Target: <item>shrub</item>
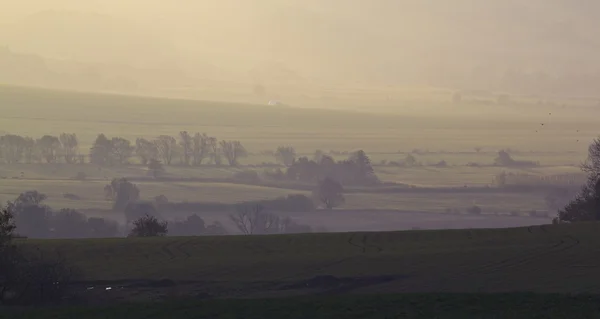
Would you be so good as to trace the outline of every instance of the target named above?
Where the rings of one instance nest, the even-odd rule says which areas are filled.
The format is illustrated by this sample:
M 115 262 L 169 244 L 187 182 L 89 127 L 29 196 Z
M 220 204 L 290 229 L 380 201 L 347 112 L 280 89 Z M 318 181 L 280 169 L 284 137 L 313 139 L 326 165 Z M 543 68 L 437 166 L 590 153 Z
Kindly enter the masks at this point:
M 160 222 L 155 216 L 146 215 L 134 221 L 133 222 L 133 227 L 130 232 L 129 237 L 158 237 L 165 236 L 168 232 L 168 224 L 166 221 Z

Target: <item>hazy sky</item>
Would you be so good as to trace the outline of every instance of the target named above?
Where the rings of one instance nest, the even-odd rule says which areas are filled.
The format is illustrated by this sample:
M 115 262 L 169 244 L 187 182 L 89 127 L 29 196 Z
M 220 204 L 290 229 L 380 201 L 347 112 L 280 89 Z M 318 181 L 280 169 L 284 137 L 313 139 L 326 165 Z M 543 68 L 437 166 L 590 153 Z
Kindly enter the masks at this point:
M 442 76 L 458 71 L 468 72 L 477 67 L 509 69 L 556 71 L 597 69 L 600 40 L 594 33 L 600 25 L 597 19 L 600 8 L 600 0 L 488 0 L 372 0 L 68 0 L 0 0 L 0 23 L 7 24 L 0 29 L 0 45 L 7 45 L 15 51 L 33 53 L 46 57 L 142 66 L 157 66 L 184 69 L 195 74 L 205 74 L 210 68 L 244 75 L 257 74 L 271 67 L 289 70 L 301 77 L 368 81 L 402 78 L 407 81 L 435 71 Z

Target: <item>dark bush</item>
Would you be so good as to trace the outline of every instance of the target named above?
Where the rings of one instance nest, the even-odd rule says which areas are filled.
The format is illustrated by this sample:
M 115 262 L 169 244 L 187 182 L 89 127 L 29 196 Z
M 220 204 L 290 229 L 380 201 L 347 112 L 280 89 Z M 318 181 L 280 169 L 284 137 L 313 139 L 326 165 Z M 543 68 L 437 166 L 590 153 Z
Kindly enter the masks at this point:
M 130 232 L 129 237 L 159 237 L 166 236 L 168 232 L 168 224 L 166 221 L 160 222 L 155 216 L 146 215 L 134 221 L 133 222 L 133 227 Z

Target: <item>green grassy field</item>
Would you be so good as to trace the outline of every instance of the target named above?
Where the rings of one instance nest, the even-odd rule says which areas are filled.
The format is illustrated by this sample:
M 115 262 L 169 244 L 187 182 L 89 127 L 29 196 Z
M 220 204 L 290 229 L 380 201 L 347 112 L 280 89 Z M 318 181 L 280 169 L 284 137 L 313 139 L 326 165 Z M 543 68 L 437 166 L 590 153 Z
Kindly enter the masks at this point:
M 357 293 L 453 292 L 507 292 L 524 291 L 544 293 L 600 293 L 600 276 L 596 270 L 597 254 L 592 253 L 600 248 L 598 238 L 600 223 L 587 223 L 582 225 L 539 226 L 524 228 L 501 229 L 418 231 L 367 233 L 348 233 L 257 236 L 236 236 L 189 238 L 118 239 L 93 240 L 24 240 L 19 243 L 27 249 L 45 251 L 48 256 L 57 253 L 63 254 L 70 263 L 81 270 L 85 281 L 112 280 L 147 280 L 168 279 L 193 282 L 224 297 L 268 296 L 274 293 L 281 295 L 286 293 L 275 288 L 284 283 L 292 283 L 318 276 L 334 276 L 338 278 L 358 278 L 382 276 L 393 276 L 392 280 L 354 287 L 350 292 Z
M 281 299 L 239 300 L 187 300 L 179 301 L 125 304 L 116 306 L 82 308 L 57 308 L 33 311 L 0 313 L 0 318 L 23 319 L 52 318 L 99 318 L 141 318 L 179 318 L 183 319 L 218 318 L 263 319 L 267 318 L 312 319 L 326 318 L 365 319 L 402 318 L 429 319 L 433 318 L 444 319 L 460 319 L 471 318 L 475 319 L 508 318 L 514 319 L 545 318 L 551 319 L 574 318 L 595 318 L 599 315 L 598 306 L 600 300 L 599 296 L 587 295 L 577 296 L 553 294 L 548 295 L 516 294 L 483 295 L 479 294 L 419 294 L 415 295 L 355 296 Z

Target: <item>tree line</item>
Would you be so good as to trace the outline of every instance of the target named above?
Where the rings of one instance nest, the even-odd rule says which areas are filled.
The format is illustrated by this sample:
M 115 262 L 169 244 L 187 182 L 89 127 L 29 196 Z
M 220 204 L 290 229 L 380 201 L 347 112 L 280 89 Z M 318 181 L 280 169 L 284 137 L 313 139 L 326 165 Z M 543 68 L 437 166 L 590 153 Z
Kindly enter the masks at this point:
M 79 142 L 75 133 L 63 133 L 58 136 L 45 135 L 38 139 L 9 134 L 0 137 L 0 159 L 4 162 L 9 164 L 20 163 L 55 163 L 61 161 L 71 164 L 83 161 L 85 157 L 79 153 Z
M 104 134 L 99 134 L 88 152 L 80 150 L 80 143 L 76 133 L 63 133 L 58 136 L 45 135 L 38 139 L 9 134 L 0 137 L 0 161 L 8 164 L 23 163 L 53 163 L 82 164 L 87 162 L 103 166 L 128 165 L 135 156 L 142 165 L 148 165 L 153 161 L 158 161 L 165 165 L 174 165 L 177 161 L 180 165 L 191 166 L 198 166 L 211 163 L 217 165 L 227 164 L 231 166 L 238 165 L 240 159 L 248 155 L 247 151 L 240 141 L 232 140 L 219 140 L 215 137 L 202 133 L 191 134 L 186 131 L 181 131 L 177 138 L 169 135 L 162 135 L 154 139 L 137 138 L 134 142 L 122 137 L 108 137 Z

